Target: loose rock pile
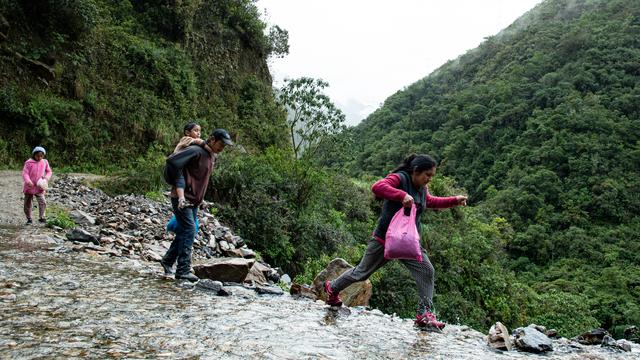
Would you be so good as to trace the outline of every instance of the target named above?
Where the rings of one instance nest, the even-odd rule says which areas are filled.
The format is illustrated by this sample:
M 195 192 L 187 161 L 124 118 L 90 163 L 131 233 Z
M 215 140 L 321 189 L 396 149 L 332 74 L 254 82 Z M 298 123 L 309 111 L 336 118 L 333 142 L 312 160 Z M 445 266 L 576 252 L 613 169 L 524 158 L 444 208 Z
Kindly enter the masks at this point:
M 613 339 L 605 329 L 595 329 L 570 339 L 558 337 L 557 331 L 552 329 L 548 330 L 543 326 L 532 324 L 526 327 L 518 328 L 513 331 L 512 336 L 510 336 L 506 327 L 498 321 L 489 331 L 487 338 L 488 345 L 497 350 L 510 351 L 514 348 L 520 351 L 527 352 L 540 353 L 554 351 L 555 347 L 561 349 L 565 352 L 581 352 L 586 350 L 590 346 L 600 346 L 608 349 L 613 352 L 632 352 L 632 346 L 630 341 L 623 339 L 617 340 Z M 634 331 L 635 327 L 630 327 L 625 333 Z
M 50 200 L 69 209 L 70 215 L 78 226 L 66 233 L 66 238 L 74 244 L 71 248 L 76 251 L 89 251 L 105 255 L 153 261 L 160 261 L 162 256 L 168 249 L 175 235 L 164 228 L 172 215 L 171 206 L 169 200 L 158 202 L 139 195 L 120 195 L 112 198 L 100 190 L 88 187 L 75 177 L 62 176 L 55 179 L 55 184 L 49 192 Z M 234 264 L 245 259 L 251 264 L 246 274 L 254 274 L 247 279 L 235 277 L 234 281 L 240 283 L 246 280 L 255 285 L 272 285 L 280 280 L 279 270 L 271 268 L 268 264 L 255 260 L 256 253 L 249 249 L 241 237 L 233 234 L 229 228 L 221 224 L 207 209 L 199 211 L 199 225 L 193 248 L 193 258 L 194 268 L 204 266 L 211 269 L 217 265 L 229 270 L 228 263 Z M 213 280 L 227 280 L 209 277 Z

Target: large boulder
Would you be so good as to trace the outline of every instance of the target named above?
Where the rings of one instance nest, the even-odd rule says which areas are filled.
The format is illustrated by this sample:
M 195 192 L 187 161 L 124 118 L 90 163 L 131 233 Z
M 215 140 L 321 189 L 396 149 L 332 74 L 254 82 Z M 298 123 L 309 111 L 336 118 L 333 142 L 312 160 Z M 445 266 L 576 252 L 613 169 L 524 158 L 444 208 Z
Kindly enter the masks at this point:
M 318 274 L 313 281 L 313 291 L 317 294 L 319 299 L 326 300 L 326 294 L 324 290 L 324 284 L 326 280 L 332 280 L 337 278 L 344 272 L 353 268 L 350 264 L 343 259 L 339 258 L 336 258 L 329 263 L 327 267 Z M 356 282 L 345 289 L 340 293 L 344 306 L 369 306 L 369 300 L 372 294 L 372 283 L 368 280 L 360 282 Z
M 519 328 L 514 331 L 515 338 L 514 342 L 516 346 L 519 349 L 523 351 L 530 352 L 539 353 L 553 350 L 552 341 L 543 333 L 538 330 L 535 327 L 529 326 L 524 328 Z
M 253 266 L 255 262 L 255 259 L 232 258 L 221 258 L 219 259 L 213 259 L 206 263 L 195 265 L 193 267 L 195 273 L 199 278 L 215 280 L 223 282 L 231 282 L 242 283 Z

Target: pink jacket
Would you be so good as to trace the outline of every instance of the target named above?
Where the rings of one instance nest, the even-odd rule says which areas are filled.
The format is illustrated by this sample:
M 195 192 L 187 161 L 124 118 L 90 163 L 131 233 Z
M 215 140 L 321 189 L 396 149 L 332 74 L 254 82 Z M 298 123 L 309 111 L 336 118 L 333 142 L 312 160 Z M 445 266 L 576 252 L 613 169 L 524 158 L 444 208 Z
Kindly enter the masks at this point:
M 385 178 L 380 180 L 373 184 L 372 191 L 377 197 L 394 201 L 400 202 L 404 199 L 406 192 L 398 188 L 400 185 L 401 180 L 399 175 L 395 173 L 391 173 Z M 447 197 L 437 197 L 430 194 L 427 187 L 426 192 L 426 202 L 427 208 L 438 209 L 448 208 L 456 206 L 458 202 L 455 196 Z
M 52 171 L 47 160 L 43 159 L 39 161 L 35 161 L 34 159 L 29 159 L 25 162 L 22 174 L 23 180 L 23 193 L 28 194 L 38 194 L 44 191 L 36 186 L 38 180 L 43 177 L 49 180 L 52 175 Z M 30 181 L 32 185 L 28 185 Z

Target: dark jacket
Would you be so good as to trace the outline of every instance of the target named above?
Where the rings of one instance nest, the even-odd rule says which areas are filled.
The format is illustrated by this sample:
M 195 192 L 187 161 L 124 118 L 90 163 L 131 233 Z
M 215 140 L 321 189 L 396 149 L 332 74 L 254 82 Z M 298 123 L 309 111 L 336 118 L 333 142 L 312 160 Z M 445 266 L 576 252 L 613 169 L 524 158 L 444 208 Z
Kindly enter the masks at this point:
M 185 198 L 194 205 L 199 205 L 203 199 L 207 189 L 211 172 L 215 163 L 215 156 L 202 147 L 196 145 L 192 145 L 181 151 L 173 154 L 167 158 L 164 171 L 164 179 L 172 186 L 171 197 L 177 198 L 176 187 L 176 182 L 181 176 L 184 177 Z

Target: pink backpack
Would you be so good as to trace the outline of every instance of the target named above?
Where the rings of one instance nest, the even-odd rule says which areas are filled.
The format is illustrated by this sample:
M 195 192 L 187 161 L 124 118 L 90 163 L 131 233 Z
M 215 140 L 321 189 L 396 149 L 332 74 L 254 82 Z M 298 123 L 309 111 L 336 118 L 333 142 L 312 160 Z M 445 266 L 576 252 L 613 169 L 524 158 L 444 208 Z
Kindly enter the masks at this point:
M 393 259 L 414 259 L 422 262 L 422 253 L 420 245 L 420 236 L 417 230 L 416 223 L 416 207 L 413 203 L 409 215 L 405 215 L 405 207 L 398 210 L 392 219 L 386 233 L 384 254 L 384 258 L 388 260 Z

